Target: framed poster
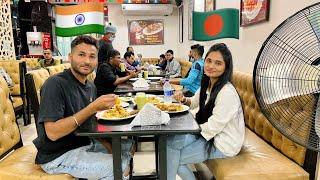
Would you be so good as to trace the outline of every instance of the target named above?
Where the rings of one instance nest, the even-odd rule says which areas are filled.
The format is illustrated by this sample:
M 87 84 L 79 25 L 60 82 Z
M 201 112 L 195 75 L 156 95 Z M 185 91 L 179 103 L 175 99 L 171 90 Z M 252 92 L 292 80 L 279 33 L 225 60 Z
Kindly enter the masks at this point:
M 216 9 L 215 4 L 215 0 L 205 0 L 205 12 L 212 11 Z
M 164 25 L 163 20 L 128 20 L 128 32 L 129 44 L 132 45 L 159 45 L 164 44 Z
M 240 21 L 241 26 L 247 26 L 265 21 L 267 21 L 269 17 L 269 14 L 270 0 L 241 0 L 240 13 L 241 14 Z

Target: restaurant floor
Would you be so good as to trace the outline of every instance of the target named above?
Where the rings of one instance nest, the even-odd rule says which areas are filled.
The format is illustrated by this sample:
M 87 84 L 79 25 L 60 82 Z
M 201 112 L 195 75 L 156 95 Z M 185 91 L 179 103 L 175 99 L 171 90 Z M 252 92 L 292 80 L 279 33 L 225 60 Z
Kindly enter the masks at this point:
M 155 173 L 155 169 L 154 148 L 154 143 L 150 142 L 143 142 L 137 152 L 135 153 L 134 160 L 134 175 L 141 175 Z M 32 122 L 31 124 L 27 126 L 23 126 L 23 119 L 20 117 L 18 120 L 19 127 L 21 132 L 24 145 L 28 145 L 32 144 L 32 140 L 36 138 L 37 137 L 35 125 L 33 116 L 32 118 Z M 176 180 L 180 180 L 181 179 L 177 176 Z

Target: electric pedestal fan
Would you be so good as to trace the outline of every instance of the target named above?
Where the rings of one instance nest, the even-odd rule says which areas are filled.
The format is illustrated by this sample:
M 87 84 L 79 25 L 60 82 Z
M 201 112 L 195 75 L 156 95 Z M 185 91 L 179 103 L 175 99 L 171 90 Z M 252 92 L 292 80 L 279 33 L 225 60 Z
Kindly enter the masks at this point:
M 319 140 L 320 134 L 320 99 L 319 101 L 320 85 L 320 3 L 317 3 L 298 12 L 284 21 L 273 31 L 262 45 L 255 63 L 253 75 L 254 89 L 257 100 L 262 112 L 275 128 L 288 138 L 293 141 L 311 150 L 319 152 L 320 150 Z

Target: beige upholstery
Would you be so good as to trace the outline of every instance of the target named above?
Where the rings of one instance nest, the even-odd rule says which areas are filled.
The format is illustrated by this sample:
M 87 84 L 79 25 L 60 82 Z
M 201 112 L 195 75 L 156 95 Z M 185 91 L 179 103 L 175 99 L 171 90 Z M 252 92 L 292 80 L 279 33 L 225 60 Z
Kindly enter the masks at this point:
M 0 127 L 0 157 L 7 154 L 0 162 L 0 180 L 7 180 L 16 179 L 23 180 L 52 179 L 52 180 L 57 179 L 61 180 L 68 179 L 74 179 L 69 175 L 65 174 L 57 175 L 50 175 L 44 172 L 40 167 L 34 163 L 36 152 L 36 148 L 32 145 L 26 146 L 22 146 L 21 136 L 17 125 L 15 116 L 12 104 L 9 98 L 9 90 L 7 85 L 4 79 L 0 77 Z M 16 149 L 15 152 L 11 150 Z
M 217 180 L 228 179 L 257 179 L 261 180 L 268 179 L 309 179 L 309 174 L 301 167 L 304 162 L 306 150 L 304 147 L 294 143 L 281 134 L 273 127 L 261 112 L 260 110 L 253 91 L 252 75 L 240 72 L 235 72 L 233 76 L 233 82 L 241 98 L 243 105 L 246 127 L 247 125 L 245 143 L 239 155 L 231 158 L 210 160 L 206 162 L 207 165 L 214 175 Z M 308 108 L 299 107 L 305 113 L 311 115 Z M 286 107 L 285 102 L 280 105 Z
M 45 81 L 50 77 L 49 72 L 45 69 L 41 68 L 41 69 L 30 71 L 29 70 L 28 74 L 31 74 L 33 78 L 35 86 L 37 92 L 38 102 L 40 102 L 40 90 Z
M 27 145 L 29 146 L 24 146 L 18 149 L 14 152 L 11 154 L 1 162 L 0 163 L 0 179 L 6 180 L 4 179 L 6 179 L 35 180 L 63 180 L 74 179 L 73 177 L 67 174 L 65 174 L 51 175 L 44 172 L 38 164 L 37 166 L 34 162 L 37 149 L 33 146 L 35 145 Z
M 50 66 L 45 68 L 49 71 L 50 76 L 52 76 L 53 75 L 64 71 L 65 67 L 63 64 L 58 64 L 60 65 Z
M 13 103 L 16 115 L 17 114 L 21 114 L 23 115 L 24 125 L 30 124 L 30 113 L 28 110 L 28 104 L 26 100 L 26 95 L 25 97 L 26 90 L 24 80 L 25 80 L 26 66 L 24 61 L 10 60 L 1 60 L 0 63 L 0 67 L 3 67 L 10 76 L 14 84 L 12 88 L 10 88 L 10 93 L 13 98 Z
M 193 63 L 186 60 L 177 58 L 179 59 L 176 60 L 178 60 L 181 66 L 181 74 L 182 78 L 185 78 L 187 74 L 188 73 L 190 68 L 191 68 L 192 64 Z
M 11 95 L 16 96 L 14 95 L 20 96 L 21 92 L 20 85 L 20 72 L 19 63 L 22 63 L 22 61 L 10 60 L 7 61 L 3 60 L 1 61 L 0 62 L 0 67 L 3 67 L 10 76 L 14 84 L 14 85 L 11 91 Z
M 67 69 L 71 67 L 71 64 L 69 63 L 64 63 L 61 65 L 63 65 L 65 69 Z
M 13 107 L 15 108 L 16 107 L 23 106 L 23 101 L 21 97 L 15 96 L 10 97 L 12 98 Z
M 0 155 L 4 153 L 10 149 L 16 144 L 20 141 L 20 136 L 18 127 L 16 123 L 16 120 L 13 107 L 11 102 L 9 98 L 9 89 L 5 81 L 1 75 L 0 78 L 0 128 Z
M 26 65 L 28 69 L 36 69 L 40 68 L 40 65 L 38 61 L 38 58 L 21 58 L 21 60 L 26 62 Z
M 94 71 L 88 75 L 87 78 L 88 80 L 93 82 L 96 76 L 96 73 Z
M 154 65 L 159 63 L 159 58 L 142 58 L 141 62 L 142 60 L 141 64 L 142 62 L 142 66 L 143 65 L 148 62 L 148 64 L 154 64 Z

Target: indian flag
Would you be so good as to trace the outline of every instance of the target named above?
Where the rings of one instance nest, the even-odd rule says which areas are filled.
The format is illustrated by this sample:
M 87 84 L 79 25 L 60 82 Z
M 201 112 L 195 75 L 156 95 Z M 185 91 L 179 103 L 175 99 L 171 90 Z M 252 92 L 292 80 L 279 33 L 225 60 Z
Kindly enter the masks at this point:
M 104 18 L 103 3 L 84 3 L 79 5 L 65 6 L 56 6 L 56 26 L 55 30 L 57 36 L 67 37 L 74 36 L 91 33 L 95 33 L 104 34 Z

